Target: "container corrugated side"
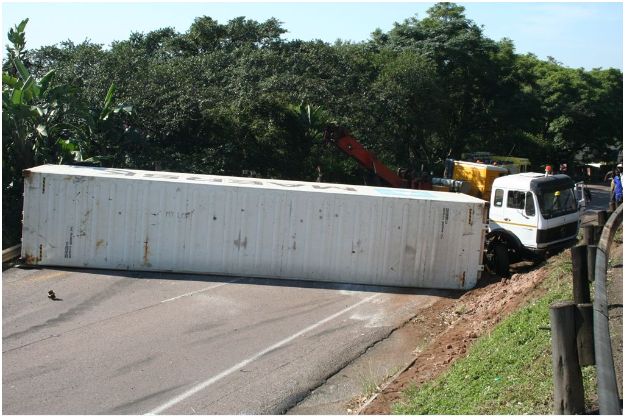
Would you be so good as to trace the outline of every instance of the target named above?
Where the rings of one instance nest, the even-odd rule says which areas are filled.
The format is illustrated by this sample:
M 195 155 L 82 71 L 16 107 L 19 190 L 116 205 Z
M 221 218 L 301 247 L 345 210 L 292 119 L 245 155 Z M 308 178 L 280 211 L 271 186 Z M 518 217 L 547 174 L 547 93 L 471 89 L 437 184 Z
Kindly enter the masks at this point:
M 302 280 L 309 280 L 390 286 L 465 289 L 474 287 L 481 271 L 484 229 L 485 201 L 457 194 L 342 185 L 128 170 L 57 166 L 42 166 L 26 171 L 22 256 L 29 264 L 133 270 L 186 272 Z

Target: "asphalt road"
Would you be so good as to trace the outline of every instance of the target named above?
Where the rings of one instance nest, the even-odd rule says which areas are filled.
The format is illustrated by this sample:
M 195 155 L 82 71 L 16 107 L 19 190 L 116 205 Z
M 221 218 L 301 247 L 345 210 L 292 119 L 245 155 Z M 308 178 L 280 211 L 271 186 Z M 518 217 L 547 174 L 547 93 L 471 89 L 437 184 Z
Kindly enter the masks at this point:
M 586 211 L 582 214 L 581 226 L 596 222 L 596 212 L 602 210 L 607 210 L 610 202 L 610 185 L 588 185 L 592 197 L 590 202 L 587 202 Z
M 3 272 L 3 382 L 2 413 L 8 414 L 276 414 L 284 412 L 352 360 L 415 314 L 419 310 L 451 292 L 377 288 L 356 286 L 150 273 L 42 269 L 28 270 L 13 268 Z M 52 301 L 46 295 L 51 288 L 60 300 Z
M 435 302 L 438 298 L 459 295 L 451 292 L 281 281 L 223 278 L 207 276 L 154 273 L 44 269 L 26 270 L 13 268 L 3 272 L 2 310 L 3 366 L 2 413 L 8 414 L 279 414 L 287 410 L 351 361 L 414 315 L 418 310 Z M 589 209 L 606 209 L 608 192 L 600 186 L 593 189 L 593 200 Z M 60 300 L 52 301 L 46 295 L 52 288 Z
M 592 199 L 589 205 L 589 209 L 607 210 L 610 199 L 610 185 L 588 185 L 591 191 Z

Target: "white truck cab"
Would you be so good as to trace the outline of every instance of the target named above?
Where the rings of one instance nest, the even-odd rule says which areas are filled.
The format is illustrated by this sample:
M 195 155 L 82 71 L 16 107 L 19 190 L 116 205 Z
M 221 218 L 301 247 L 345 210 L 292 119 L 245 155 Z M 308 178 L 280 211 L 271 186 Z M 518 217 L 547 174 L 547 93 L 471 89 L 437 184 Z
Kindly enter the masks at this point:
M 533 260 L 543 257 L 547 252 L 565 248 L 576 243 L 580 217 L 575 191 L 575 185 L 571 178 L 565 175 L 547 175 L 536 173 L 521 173 L 495 178 L 492 187 L 489 214 L 489 231 L 487 235 L 487 262 L 498 274 L 507 275 L 509 264 L 524 260 Z

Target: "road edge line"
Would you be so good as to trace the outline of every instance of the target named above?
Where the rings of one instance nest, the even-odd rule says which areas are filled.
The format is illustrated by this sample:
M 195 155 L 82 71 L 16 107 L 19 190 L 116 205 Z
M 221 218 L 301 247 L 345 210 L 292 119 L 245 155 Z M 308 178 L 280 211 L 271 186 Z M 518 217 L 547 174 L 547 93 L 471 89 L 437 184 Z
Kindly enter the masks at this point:
M 194 386 L 190 389 L 147 413 L 144 415 L 156 415 L 170 408 L 192 396 L 209 386 L 237 371 L 266 354 L 289 343 L 304 334 L 346 313 L 360 305 L 370 301 L 379 295 L 374 294 L 350 306 L 311 325 L 265 349 L 225 370 L 217 375 L 210 378 Z

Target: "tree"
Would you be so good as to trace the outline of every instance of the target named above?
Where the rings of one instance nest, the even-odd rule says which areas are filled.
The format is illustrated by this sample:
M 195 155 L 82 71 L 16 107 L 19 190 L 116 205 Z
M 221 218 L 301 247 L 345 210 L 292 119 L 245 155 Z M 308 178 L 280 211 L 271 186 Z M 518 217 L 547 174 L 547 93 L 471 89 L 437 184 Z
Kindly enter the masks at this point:
M 115 114 L 97 127 L 83 144 L 88 155 L 101 155 L 106 165 L 236 175 L 253 171 L 262 176 L 315 179 L 317 164 L 322 163 L 326 181 L 360 182 L 358 165 L 334 150 L 319 145 L 319 130 L 311 130 L 304 122 L 307 111 L 322 108 L 327 119 L 345 126 L 388 165 L 417 169 L 424 161 L 428 169 L 440 174 L 437 164 L 449 155 L 458 159 L 464 151 L 490 151 L 529 157 L 537 165 L 555 158 L 568 158 L 579 150 L 590 156 L 608 154 L 606 144 L 618 144 L 622 135 L 622 72 L 569 70 L 554 60 L 543 61 L 534 56 L 516 54 L 512 40 L 493 41 L 485 36 L 482 28 L 466 17 L 464 7 L 453 3 L 435 4 L 423 19 L 413 17 L 394 25 L 388 33 L 377 29 L 366 42 L 284 40 L 282 24 L 273 18 L 261 23 L 241 16 L 223 24 L 208 16 L 198 17 L 184 34 L 169 28 L 133 34 L 127 39 L 114 42 L 109 51 L 88 42 L 76 46 L 68 42 L 25 54 L 27 68 L 41 78 L 51 69 L 56 69 L 56 83 L 74 86 L 73 109 L 79 101 L 96 118 L 111 84 L 116 85 L 115 98 L 135 105 L 133 115 Z
M 377 137 L 386 153 L 380 155 L 402 167 L 418 168 L 421 163 L 433 164 L 432 157 L 443 154 L 448 144 L 441 143 L 439 133 L 445 129 L 446 121 L 440 117 L 445 113 L 446 102 L 444 92 L 437 83 L 436 66 L 430 59 L 410 50 L 399 53 L 395 59 L 389 60 L 372 86 L 376 99 L 376 107 L 386 115 L 380 122 Z M 392 155 L 386 155 L 390 150 Z
M 69 163 L 73 161 L 82 161 L 94 141 L 99 139 L 106 140 L 112 128 L 111 121 L 117 114 L 129 114 L 132 110 L 130 106 L 116 105 L 113 100 L 114 86 L 111 86 L 101 108 L 95 110 L 82 102 L 76 93 L 76 87 L 55 82 L 56 70 L 50 70 L 42 77 L 35 77 L 24 63 L 26 41 L 25 30 L 28 20 L 26 19 L 8 31 L 8 37 L 11 44 L 8 48 L 8 61 L 3 65 L 2 106 L 3 130 L 2 134 L 3 162 L 3 246 L 15 242 L 19 236 L 19 223 L 22 203 L 21 198 L 23 187 L 22 170 L 45 163 Z

